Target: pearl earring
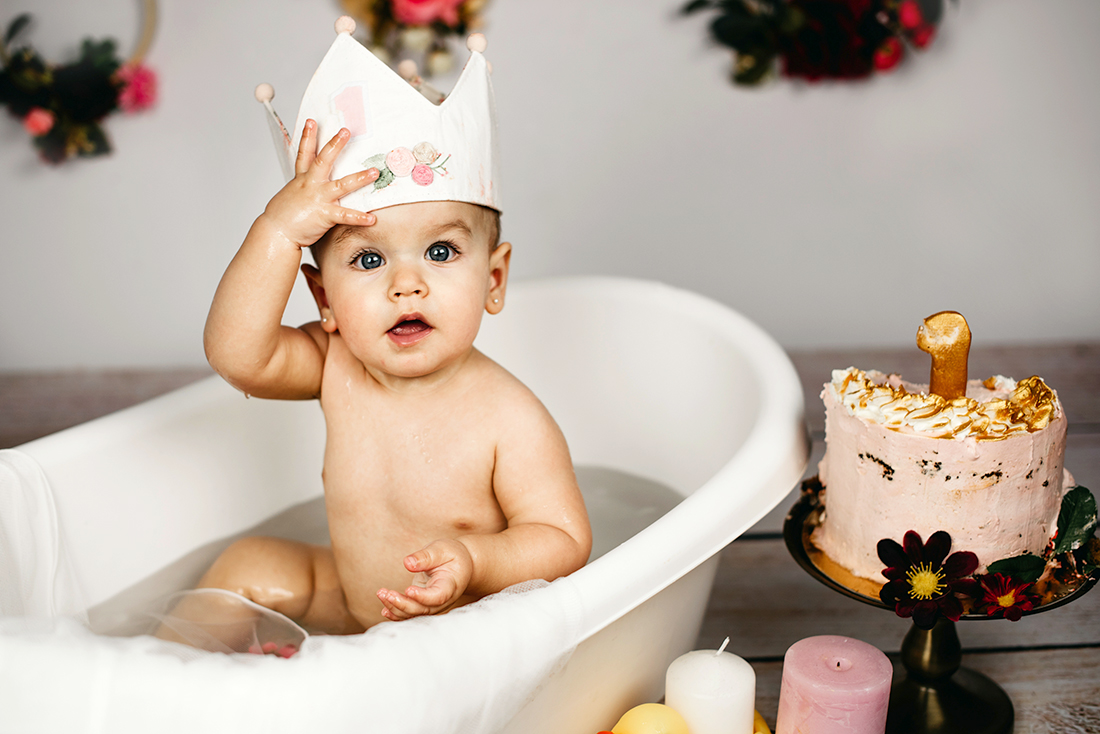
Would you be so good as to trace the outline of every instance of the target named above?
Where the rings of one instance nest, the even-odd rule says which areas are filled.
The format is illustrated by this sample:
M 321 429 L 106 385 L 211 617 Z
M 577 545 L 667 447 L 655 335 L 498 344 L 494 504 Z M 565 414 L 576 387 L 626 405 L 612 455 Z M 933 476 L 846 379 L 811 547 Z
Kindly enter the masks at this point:
M 495 298 L 493 300 L 494 305 L 495 304 L 499 303 L 499 299 Z

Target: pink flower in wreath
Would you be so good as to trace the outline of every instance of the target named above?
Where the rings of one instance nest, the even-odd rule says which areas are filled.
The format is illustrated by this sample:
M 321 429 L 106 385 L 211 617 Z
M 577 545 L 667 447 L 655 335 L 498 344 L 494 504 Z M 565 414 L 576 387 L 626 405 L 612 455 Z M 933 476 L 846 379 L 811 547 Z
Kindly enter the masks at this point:
M 155 73 L 146 66 L 139 64 L 123 64 L 116 73 L 116 77 L 123 85 L 118 98 L 119 107 L 125 112 L 130 113 L 141 111 L 152 107 L 156 100 L 157 92 L 157 79 Z
M 29 134 L 35 137 L 47 134 L 52 129 L 55 122 L 55 115 L 50 111 L 40 107 L 33 107 L 23 119 L 23 125 Z
M 417 162 L 413 153 L 407 147 L 399 147 L 390 151 L 386 156 L 385 160 L 387 166 L 394 176 L 401 177 L 410 175 Z
M 392 0 L 393 14 L 398 23 L 417 26 L 427 25 L 437 20 L 441 21 L 449 26 L 456 26 L 459 22 L 458 8 L 464 0 Z
M 422 164 L 418 164 L 412 169 L 411 176 L 412 180 L 419 185 L 426 186 L 432 183 L 434 179 L 434 172 L 429 166 Z

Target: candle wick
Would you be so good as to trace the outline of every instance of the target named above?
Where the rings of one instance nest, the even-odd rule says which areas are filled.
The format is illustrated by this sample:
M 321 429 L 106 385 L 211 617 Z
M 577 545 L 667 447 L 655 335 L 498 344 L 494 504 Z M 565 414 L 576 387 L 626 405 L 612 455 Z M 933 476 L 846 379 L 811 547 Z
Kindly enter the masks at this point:
M 724 651 L 730 640 L 727 636 L 724 641 L 720 647 L 715 654 L 715 657 L 718 657 Z

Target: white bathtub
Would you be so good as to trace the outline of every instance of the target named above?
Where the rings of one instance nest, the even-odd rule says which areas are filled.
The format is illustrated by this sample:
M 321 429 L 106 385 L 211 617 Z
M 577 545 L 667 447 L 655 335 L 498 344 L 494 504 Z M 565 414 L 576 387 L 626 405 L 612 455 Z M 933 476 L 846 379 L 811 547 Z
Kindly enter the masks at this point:
M 499 645 L 503 656 L 529 641 L 548 640 L 543 680 L 494 695 L 477 715 L 437 713 L 431 730 L 594 734 L 635 704 L 661 699 L 667 664 L 694 645 L 717 566 L 717 553 L 775 506 L 800 478 L 808 456 L 800 381 L 784 353 L 769 337 L 738 314 L 708 299 L 655 283 L 605 278 L 573 278 L 514 284 L 502 315 L 485 319 L 477 346 L 522 379 L 547 404 L 569 441 L 575 463 L 627 472 L 669 486 L 686 498 L 662 518 L 571 576 L 528 595 L 540 612 L 562 609 L 568 625 L 532 629 Z M 316 404 L 247 400 L 214 377 L 129 409 L 24 445 L 12 456 L 41 466 L 51 491 L 39 505 L 37 524 L 37 558 L 22 558 L 24 577 L 34 575 L 27 612 L 59 616 L 99 605 L 202 545 L 233 535 L 318 494 L 324 424 Z M 355 648 L 330 648 L 287 661 L 259 658 L 242 667 L 227 656 L 171 665 L 136 641 L 72 638 L 72 628 L 8 621 L 0 636 L 0 731 L 122 731 L 147 725 L 160 732 L 200 725 L 207 731 L 275 731 L 308 714 L 310 685 L 324 675 L 360 676 L 362 691 L 391 686 L 395 703 L 406 684 L 362 672 Z M 269 681 L 252 698 L 270 693 L 286 715 L 233 718 L 222 699 L 205 717 L 202 707 L 225 692 L 227 675 L 238 685 L 258 677 Z M 481 646 L 456 669 L 455 691 L 504 666 L 493 662 L 494 646 Z M 507 627 L 507 610 L 428 619 L 418 630 L 479 623 L 492 634 Z M 62 699 L 68 685 L 81 714 L 62 717 L 51 702 Z M 377 700 L 356 716 L 372 724 L 387 720 Z M 431 643 L 439 667 L 447 666 L 450 646 Z M 340 707 L 345 695 L 324 705 Z M 173 694 L 187 700 L 170 706 Z

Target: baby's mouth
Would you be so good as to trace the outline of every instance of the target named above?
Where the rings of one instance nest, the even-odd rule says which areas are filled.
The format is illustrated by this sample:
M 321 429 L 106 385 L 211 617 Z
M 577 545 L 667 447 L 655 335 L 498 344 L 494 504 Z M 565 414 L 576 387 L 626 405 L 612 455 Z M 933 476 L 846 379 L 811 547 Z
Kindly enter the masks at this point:
M 408 346 L 418 342 L 430 334 L 433 329 L 418 313 L 401 318 L 387 333 L 392 340 L 401 346 Z

